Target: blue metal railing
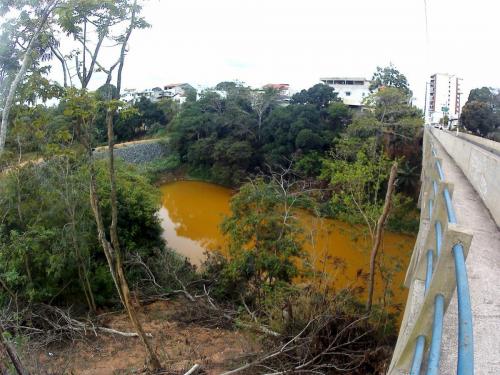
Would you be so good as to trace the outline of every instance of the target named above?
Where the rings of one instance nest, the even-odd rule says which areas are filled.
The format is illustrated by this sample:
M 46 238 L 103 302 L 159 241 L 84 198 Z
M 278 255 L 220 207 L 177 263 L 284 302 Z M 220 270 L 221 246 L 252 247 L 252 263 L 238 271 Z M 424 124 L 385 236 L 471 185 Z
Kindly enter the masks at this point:
M 427 266 L 425 284 L 425 291 L 427 292 L 428 288 L 429 290 L 430 283 L 432 279 L 433 267 L 433 250 L 431 249 L 427 251 Z
M 420 373 L 422 362 L 424 355 L 425 340 L 425 336 L 422 335 L 418 336 L 418 337 L 416 342 L 414 355 L 411 369 L 410 371 L 410 375 L 420 375 Z
M 457 284 L 458 312 L 459 327 L 458 328 L 458 357 L 457 374 L 474 374 L 473 347 L 473 338 L 472 313 L 468 283 L 463 247 L 460 243 L 453 246 L 453 253 L 455 264 L 455 269 Z
M 441 252 L 442 240 L 442 229 L 440 221 L 437 221 L 436 219 L 435 226 L 435 231 L 436 245 L 436 249 L 437 257 L 439 257 Z
M 426 375 L 437 375 L 439 370 L 440 351 L 441 347 L 443 325 L 444 307 L 444 296 L 441 294 L 437 294 L 435 298 L 434 315 L 432 330 L 432 336 L 431 343 L 429 351 L 429 357 L 427 370 Z
M 453 246 L 452 251 L 454 260 L 457 289 L 459 322 L 458 333 L 458 352 L 457 375 L 469 375 L 474 374 L 472 313 L 463 246 L 458 243 Z M 444 307 L 444 295 L 436 294 L 434 302 L 434 315 L 432 327 L 432 336 L 429 351 L 426 375 L 437 375 L 439 371 L 439 366 L 443 327 Z M 425 348 L 425 336 L 421 335 L 417 337 L 410 374 L 420 374 Z M 425 285 L 425 294 L 429 289 L 432 281 L 434 260 L 434 251 L 430 248 L 427 252 Z M 457 221 L 449 190 L 446 186 L 442 191 L 449 223 L 456 224 Z M 436 254 L 438 259 L 441 253 L 442 239 L 442 227 L 440 221 L 436 219 L 434 227 L 436 243 Z M 438 185 L 434 179 L 432 183 L 434 194 L 434 200 L 429 199 L 429 219 L 432 220 L 433 210 L 438 198 Z M 436 159 L 435 164 L 440 181 L 444 181 L 444 173 L 440 162 Z M 436 150 L 432 147 L 432 156 L 437 157 Z

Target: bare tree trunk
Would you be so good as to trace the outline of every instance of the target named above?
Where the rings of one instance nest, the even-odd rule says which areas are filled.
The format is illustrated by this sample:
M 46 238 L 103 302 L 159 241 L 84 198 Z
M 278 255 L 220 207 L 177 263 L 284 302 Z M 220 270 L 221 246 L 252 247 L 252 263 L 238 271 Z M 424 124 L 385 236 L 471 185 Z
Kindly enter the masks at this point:
M 114 164 L 114 141 L 113 122 L 114 110 L 108 109 L 106 116 L 108 135 L 109 169 L 111 192 L 111 222 L 109 230 L 110 235 L 111 245 L 114 251 L 113 262 L 113 267 L 117 282 L 121 291 L 122 302 L 127 312 L 136 332 L 141 340 L 146 350 L 148 366 L 151 370 L 156 370 L 161 368 L 159 361 L 148 340 L 143 329 L 131 300 L 129 287 L 123 269 L 120 246 L 117 230 L 118 210 L 117 203 L 116 180 Z
M 115 242 L 117 245 L 117 249 L 106 239 L 104 226 L 99 205 L 99 199 L 97 193 L 95 177 L 95 172 L 92 167 L 91 172 L 91 184 L 90 188 L 91 202 L 92 207 L 96 221 L 98 232 L 98 236 L 103 248 L 109 266 L 110 272 L 115 284 L 121 301 L 127 312 L 136 332 L 145 348 L 147 356 L 147 366 L 152 370 L 157 370 L 161 368 L 160 363 L 148 340 L 140 322 L 138 318 L 137 313 L 131 301 L 130 293 L 127 281 L 124 273 L 120 255 L 119 242 Z M 117 207 L 117 202 L 112 200 L 111 205 Z M 117 237 L 112 241 L 118 241 Z
M 69 85 L 73 87 L 71 75 L 64 57 L 58 49 L 58 48 L 54 46 L 50 46 L 51 50 L 56 58 L 60 61 L 62 70 L 63 70 L 63 83 L 64 87 L 68 87 L 68 78 L 69 80 Z
M 88 275 L 87 267 L 85 265 L 85 261 L 81 254 L 80 247 L 78 243 L 76 227 L 74 215 L 73 213 L 72 216 L 70 225 L 71 227 L 71 232 L 72 242 L 75 253 L 78 263 L 78 271 L 80 282 L 86 298 L 90 311 L 95 314 L 97 309 L 96 308 L 95 300 L 93 294 Z
M 19 70 L 11 84 L 9 90 L 4 106 L 2 114 L 2 120 L 0 128 L 0 157 L 4 151 L 8 125 L 10 111 L 13 104 L 14 98 L 17 88 L 24 76 L 31 60 L 31 56 L 34 44 L 37 40 L 40 33 L 47 21 L 47 20 L 58 1 L 59 0 L 54 0 L 49 3 L 44 12 L 40 22 L 26 48 L 20 70 Z
M 398 163 L 394 161 L 391 169 L 382 213 L 378 220 L 375 231 L 375 235 L 371 252 L 370 261 L 370 270 L 368 290 L 368 297 L 366 305 L 366 310 L 371 312 L 374 289 L 375 277 L 375 267 L 377 254 L 379 249 L 383 234 L 383 229 L 384 227 L 391 208 L 392 198 L 395 188 L 395 181 L 397 174 Z
M 113 118 L 116 110 L 111 102 L 113 98 L 110 97 L 106 114 L 106 119 L 108 142 L 108 151 L 109 159 L 108 164 L 111 189 L 110 195 L 111 211 L 111 223 L 109 229 L 109 235 L 111 243 L 106 239 L 102 217 L 100 212 L 94 171 L 91 168 L 91 201 L 98 229 L 98 234 L 109 265 L 110 271 L 117 288 L 120 298 L 139 337 L 145 348 L 147 357 L 147 365 L 150 370 L 159 370 L 161 366 L 158 358 L 147 338 L 141 324 L 134 306 L 131 300 L 129 287 L 125 275 L 121 258 L 121 253 L 119 239 L 117 231 L 118 209 L 117 199 L 116 180 L 114 161 L 114 141 Z M 134 2 L 131 18 L 131 21 L 122 45 L 118 69 L 117 84 L 118 97 L 121 89 L 121 77 L 127 44 L 132 31 L 135 26 L 136 2 Z M 108 74 L 108 80 L 112 72 L 111 68 Z
M 4 331 L 2 326 L 0 324 L 0 337 L 1 343 L 9 358 L 15 368 L 18 375 L 30 375 L 30 373 L 25 367 L 21 361 L 14 346 L 4 337 Z

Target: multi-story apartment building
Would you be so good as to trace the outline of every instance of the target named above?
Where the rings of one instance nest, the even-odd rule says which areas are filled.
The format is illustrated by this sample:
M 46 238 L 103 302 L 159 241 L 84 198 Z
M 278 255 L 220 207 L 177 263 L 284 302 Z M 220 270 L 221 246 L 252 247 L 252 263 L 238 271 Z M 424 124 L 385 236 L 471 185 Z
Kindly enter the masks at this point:
M 362 108 L 364 99 L 370 94 L 369 86 L 371 82 L 364 78 L 354 77 L 328 77 L 320 79 L 323 83 L 333 88 L 338 95 L 346 105 L 355 108 Z
M 430 124 L 439 124 L 441 119 L 448 115 L 451 124 L 459 120 L 461 109 L 461 85 L 462 79 L 454 75 L 440 73 L 436 73 L 430 77 L 430 80 L 428 92 L 426 114 L 426 122 Z

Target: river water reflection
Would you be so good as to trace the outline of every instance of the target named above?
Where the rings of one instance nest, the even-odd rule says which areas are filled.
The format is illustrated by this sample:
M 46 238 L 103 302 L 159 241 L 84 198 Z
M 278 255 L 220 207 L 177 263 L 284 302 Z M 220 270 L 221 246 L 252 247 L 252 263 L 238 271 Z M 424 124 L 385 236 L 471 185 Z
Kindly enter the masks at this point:
M 192 263 L 199 265 L 203 260 L 205 251 L 218 249 L 224 252 L 226 241 L 219 228 L 224 216 L 230 214 L 229 202 L 233 192 L 229 189 L 209 183 L 194 181 L 177 181 L 161 186 L 162 204 L 160 215 L 164 231 L 163 235 L 169 246 L 181 254 L 189 258 Z M 315 269 L 324 270 L 330 274 L 336 287 L 340 288 L 352 285 L 365 286 L 366 282 L 359 277 L 360 273 L 365 273 L 368 269 L 370 240 L 361 229 L 336 220 L 317 218 L 307 212 L 299 212 L 299 218 L 305 229 L 306 237 L 305 247 L 309 254 Z M 407 295 L 406 289 L 402 288 L 404 275 L 415 240 L 412 236 L 385 232 L 383 244 L 383 251 L 380 253 L 383 267 L 392 268 L 399 264 L 399 268 L 388 288 L 394 294 L 393 303 L 404 303 Z M 379 270 L 376 282 L 375 298 L 382 299 L 385 280 L 381 278 Z

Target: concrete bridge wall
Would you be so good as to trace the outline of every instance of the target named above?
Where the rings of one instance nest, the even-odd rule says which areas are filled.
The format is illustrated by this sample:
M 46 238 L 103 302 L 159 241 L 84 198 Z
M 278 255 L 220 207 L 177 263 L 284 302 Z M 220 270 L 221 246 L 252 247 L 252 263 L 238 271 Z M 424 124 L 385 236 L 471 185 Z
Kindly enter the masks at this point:
M 446 150 L 446 151 L 462 171 L 478 194 L 490 212 L 497 225 L 500 227 L 500 144 L 496 142 L 474 136 L 463 134 L 456 135 L 455 133 L 432 129 L 432 134 L 436 137 Z
M 494 152 L 500 145 L 439 130 L 426 128 L 424 138 L 421 193 L 419 203 L 421 210 L 420 228 L 405 281 L 409 294 L 398 339 L 389 371 L 389 375 L 412 374 L 430 374 L 491 375 L 500 373 L 500 229 L 494 219 L 498 220 L 500 184 L 498 180 L 500 172 L 499 156 Z M 462 247 L 463 258 L 456 257 L 458 243 Z M 461 282 L 461 300 L 456 287 L 460 276 Z M 445 188 L 451 197 L 443 199 Z M 471 293 L 464 293 L 464 281 Z M 450 206 L 455 214 L 450 215 Z M 442 302 L 438 303 L 439 294 Z

